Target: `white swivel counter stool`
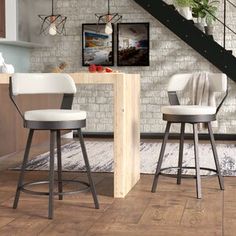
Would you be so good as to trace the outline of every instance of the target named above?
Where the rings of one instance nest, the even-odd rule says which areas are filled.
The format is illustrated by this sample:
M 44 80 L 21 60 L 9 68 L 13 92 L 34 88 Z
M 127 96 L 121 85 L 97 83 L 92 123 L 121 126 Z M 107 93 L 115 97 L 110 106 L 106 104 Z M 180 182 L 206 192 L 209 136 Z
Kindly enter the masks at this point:
M 72 78 L 66 74 L 34 74 L 25 73 L 21 74 L 14 74 L 10 79 L 10 88 L 9 86 L 10 97 L 16 108 L 22 117 L 25 128 L 29 129 L 29 133 L 22 165 L 17 188 L 13 208 L 17 208 L 18 203 L 21 191 L 27 193 L 38 195 L 49 195 L 48 219 L 53 219 L 53 209 L 54 195 L 58 195 L 60 200 L 62 200 L 63 195 L 76 193 L 91 190 L 95 206 L 95 208 L 99 208 L 95 187 L 92 178 L 88 159 L 81 129 L 86 126 L 86 112 L 78 110 L 71 110 L 74 95 L 76 92 L 76 87 Z M 75 191 L 63 192 L 62 166 L 61 153 L 61 130 L 77 130 L 88 176 L 89 183 L 75 180 L 64 180 L 68 182 L 78 182 L 85 186 L 85 188 Z M 41 181 L 26 183 L 24 183 L 24 176 L 27 165 L 33 135 L 35 130 L 50 130 L 50 146 L 49 181 Z M 33 110 L 22 113 L 16 102 L 15 96 L 23 94 L 64 94 L 61 106 L 61 109 Z M 54 192 L 54 155 L 55 141 L 57 141 L 58 184 L 58 192 Z M 49 192 L 41 192 L 30 190 L 29 187 L 38 184 L 49 184 Z
M 221 190 L 225 189 L 224 188 L 223 179 L 221 175 L 218 157 L 214 138 L 212 128 L 211 122 L 216 120 L 216 116 L 227 95 L 227 76 L 221 73 L 209 73 L 208 76 L 210 92 L 212 93 L 219 92 L 226 93 L 224 97 L 217 108 L 213 106 L 187 105 L 180 105 L 178 97 L 176 92 L 181 91 L 185 88 L 192 77 L 192 74 L 177 74 L 173 76 L 170 80 L 168 87 L 168 95 L 171 106 L 163 106 L 161 109 L 163 116 L 163 120 L 167 121 L 166 128 L 162 144 L 160 154 L 152 187 L 152 192 L 156 191 L 158 179 L 160 174 L 165 174 L 164 171 L 173 168 L 177 169 L 177 184 L 181 184 L 181 177 L 188 177 L 183 175 L 182 174 L 182 169 L 195 169 L 195 173 L 196 183 L 197 198 L 202 198 L 201 187 L 201 180 L 200 169 L 211 171 L 215 172 L 218 177 L 219 182 Z M 162 164 L 165 151 L 166 144 L 168 139 L 170 128 L 172 123 L 180 123 L 181 125 L 180 139 L 179 150 L 179 156 L 178 167 L 169 167 L 161 169 Z M 208 129 L 210 141 L 211 143 L 216 169 L 212 169 L 208 168 L 200 167 L 198 149 L 198 133 L 197 124 L 205 123 Z M 193 127 L 194 145 L 195 167 L 182 167 L 184 142 L 185 124 L 190 123 Z

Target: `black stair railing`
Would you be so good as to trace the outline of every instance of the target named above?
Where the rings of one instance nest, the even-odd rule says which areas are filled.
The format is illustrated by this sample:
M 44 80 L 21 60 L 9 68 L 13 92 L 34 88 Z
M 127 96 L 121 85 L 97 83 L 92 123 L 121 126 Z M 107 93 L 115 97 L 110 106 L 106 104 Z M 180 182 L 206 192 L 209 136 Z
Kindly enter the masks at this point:
M 228 3 L 235 8 L 236 8 L 236 5 L 235 4 L 228 0 L 224 0 L 223 3 L 224 4 L 223 9 L 224 13 L 223 14 L 223 19 L 224 17 L 223 21 L 222 21 L 214 15 L 207 9 L 204 6 L 201 2 L 202 1 L 194 0 L 195 3 L 199 5 L 210 15 L 216 20 L 223 25 L 223 46 L 225 49 L 226 45 L 226 29 L 228 29 L 230 31 L 235 35 L 236 35 L 236 31 L 235 31 L 227 25 L 227 3 Z
M 232 2 L 228 0 L 226 0 L 229 4 L 236 8 L 236 4 L 235 4 Z
M 228 26 L 227 27 L 226 20 L 226 13 L 227 15 L 226 4 L 228 2 L 230 2 L 231 5 L 232 3 L 232 6 L 236 7 L 234 4 L 229 1 L 228 0 L 224 0 L 224 21 L 222 21 L 214 15 L 207 9 L 206 9 L 202 3 L 197 1 L 198 0 L 194 0 L 195 3 L 201 5 L 206 12 L 208 12 L 208 15 L 209 13 L 212 17 L 223 25 L 224 25 L 224 28 L 226 28 L 232 32 L 232 33 L 236 34 L 236 32 Z
M 226 23 L 227 15 L 227 3 L 234 7 L 235 9 L 236 7 L 236 5 L 229 0 L 224 0 L 224 20 L 223 24 L 224 26 L 223 41 L 223 46 L 225 49 L 226 45 L 226 28 L 228 29 L 236 35 L 236 32 L 227 26 L 227 21 Z
M 160 22 L 168 28 L 173 32 L 180 38 L 199 53 L 220 70 L 228 76 L 228 77 L 236 82 L 236 58 L 228 51 L 214 40 L 200 30 L 194 26 L 194 22 L 187 20 L 177 12 L 173 5 L 169 5 L 162 0 L 133 0 L 137 3 L 142 7 Z M 225 25 L 227 25 L 223 23 L 225 22 L 221 22 Z M 226 29 L 228 28 L 225 26 Z
M 223 3 L 224 4 L 223 9 L 223 21 L 218 18 L 207 9 L 204 6 L 201 2 L 202 1 L 194 0 L 192 1 L 196 2 L 194 3 L 200 5 L 208 14 L 212 16 L 214 20 L 218 21 L 219 23 L 223 25 L 223 47 L 226 48 L 226 29 L 228 30 L 235 35 L 236 35 L 236 31 L 235 31 L 227 25 L 227 3 L 228 3 L 235 8 L 236 8 L 236 5 L 230 1 L 228 0 L 224 0 Z

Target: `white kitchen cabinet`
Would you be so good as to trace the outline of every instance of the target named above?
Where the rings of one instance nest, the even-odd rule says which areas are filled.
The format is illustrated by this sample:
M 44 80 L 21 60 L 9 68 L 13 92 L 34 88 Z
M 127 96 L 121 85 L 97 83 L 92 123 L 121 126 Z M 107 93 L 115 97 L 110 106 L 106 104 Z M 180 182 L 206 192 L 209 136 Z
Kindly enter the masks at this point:
M 0 37 L 5 37 L 5 0 L 0 0 Z
M 36 0 L 5 0 L 5 38 L 0 38 L 0 44 L 8 44 L 21 46 L 28 47 L 41 47 L 48 44 L 49 40 L 47 37 L 41 36 L 39 34 L 41 23 L 40 19 L 38 17 L 39 14 L 49 14 L 51 8 L 50 1 L 46 0 L 34 1 Z

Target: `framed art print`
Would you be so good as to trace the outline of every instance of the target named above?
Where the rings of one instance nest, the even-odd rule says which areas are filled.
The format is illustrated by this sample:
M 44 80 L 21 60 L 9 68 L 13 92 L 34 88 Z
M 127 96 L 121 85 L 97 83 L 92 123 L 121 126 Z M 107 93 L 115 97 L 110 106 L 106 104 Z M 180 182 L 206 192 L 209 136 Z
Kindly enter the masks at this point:
M 117 39 L 118 43 L 117 48 L 117 65 L 120 66 L 149 66 L 149 23 L 120 23 L 118 24 L 117 25 Z
M 113 33 L 109 35 L 105 33 L 105 24 L 98 24 L 94 23 L 96 24 L 82 24 L 82 65 L 84 66 L 88 66 L 92 64 L 100 65 L 105 66 L 113 66 L 114 64 L 114 26 L 112 25 L 113 29 Z

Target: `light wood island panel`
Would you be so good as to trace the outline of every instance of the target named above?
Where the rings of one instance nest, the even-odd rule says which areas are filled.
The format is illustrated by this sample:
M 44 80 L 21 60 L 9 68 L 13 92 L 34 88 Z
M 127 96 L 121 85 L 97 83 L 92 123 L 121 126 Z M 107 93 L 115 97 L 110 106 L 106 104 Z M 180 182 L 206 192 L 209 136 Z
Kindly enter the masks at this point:
M 127 194 L 138 181 L 140 177 L 140 153 L 139 155 L 140 134 L 140 75 L 136 74 L 112 73 L 71 73 L 71 75 L 77 85 L 84 84 L 109 84 L 113 85 L 114 95 L 114 157 L 114 197 L 119 198 L 124 198 Z M 15 124 L 20 131 L 14 133 L 14 129 L 7 135 L 12 137 L 15 136 L 15 141 L 21 137 L 21 140 L 25 142 L 26 138 L 19 133 L 22 132 L 22 126 L 17 119 Z M 39 105 L 44 105 L 45 101 L 48 106 L 58 106 L 60 99 L 58 98 L 53 101 L 46 98 L 37 99 L 39 102 L 44 101 Z M 1 90 L 5 91 L 9 80 L 9 75 L 3 74 L 0 77 Z M 16 115 L 13 110 L 13 106 L 10 104 L 10 100 L 8 100 L 8 106 L 14 114 L 15 117 Z M 3 133 L 1 129 L 0 133 L 1 137 L 7 133 L 6 129 Z M 9 124 L 14 123 L 14 118 L 10 117 Z M 31 99 L 27 102 L 22 100 L 22 103 L 31 103 Z M 8 115 L 5 115 L 5 120 L 6 118 Z M 2 123 L 0 127 L 2 128 Z M 5 98 L 7 100 L 6 95 Z

